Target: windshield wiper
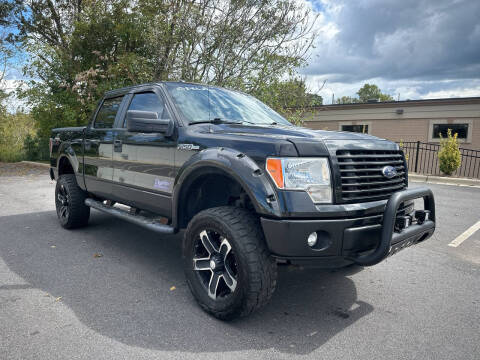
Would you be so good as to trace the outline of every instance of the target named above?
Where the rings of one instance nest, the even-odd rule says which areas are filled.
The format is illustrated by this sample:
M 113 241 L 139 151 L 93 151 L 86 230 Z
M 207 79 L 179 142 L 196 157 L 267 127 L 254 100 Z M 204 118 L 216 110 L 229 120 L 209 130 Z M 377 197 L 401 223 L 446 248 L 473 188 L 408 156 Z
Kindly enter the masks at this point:
M 274 121 L 271 123 L 257 123 L 245 120 L 233 120 L 221 118 L 217 117 L 209 120 L 201 120 L 191 121 L 188 125 L 197 124 L 207 123 L 218 124 L 242 124 L 244 123 L 258 126 L 265 125 L 277 125 L 278 123 Z
M 229 120 L 221 118 L 216 118 L 208 120 L 203 120 L 191 121 L 189 124 L 189 125 L 194 124 L 209 123 L 216 124 L 240 124 L 244 121 L 238 120 Z

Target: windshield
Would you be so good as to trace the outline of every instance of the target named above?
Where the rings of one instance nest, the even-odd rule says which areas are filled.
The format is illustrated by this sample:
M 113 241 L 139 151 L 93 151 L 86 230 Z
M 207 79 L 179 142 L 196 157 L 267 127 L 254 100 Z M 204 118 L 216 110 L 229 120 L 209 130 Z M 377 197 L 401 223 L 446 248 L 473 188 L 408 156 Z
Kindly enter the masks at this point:
M 235 91 L 222 88 L 193 84 L 172 83 L 166 83 L 166 87 L 177 107 L 182 113 L 189 123 L 219 119 L 230 122 L 242 122 L 261 125 L 261 124 L 267 124 L 291 125 L 289 122 L 276 112 L 255 98 L 249 95 Z

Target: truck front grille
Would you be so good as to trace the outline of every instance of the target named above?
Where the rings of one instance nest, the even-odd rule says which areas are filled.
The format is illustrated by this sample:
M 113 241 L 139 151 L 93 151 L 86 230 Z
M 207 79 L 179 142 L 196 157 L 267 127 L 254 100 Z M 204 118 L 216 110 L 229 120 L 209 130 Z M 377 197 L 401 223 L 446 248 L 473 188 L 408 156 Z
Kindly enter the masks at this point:
M 402 189 L 407 186 L 406 173 L 407 170 L 402 151 L 386 150 L 339 150 L 336 154 L 340 172 L 341 180 L 341 198 L 343 202 L 362 202 L 386 199 L 394 192 Z M 397 175 L 390 179 L 385 177 L 382 173 L 382 169 L 389 165 L 394 167 L 397 171 Z

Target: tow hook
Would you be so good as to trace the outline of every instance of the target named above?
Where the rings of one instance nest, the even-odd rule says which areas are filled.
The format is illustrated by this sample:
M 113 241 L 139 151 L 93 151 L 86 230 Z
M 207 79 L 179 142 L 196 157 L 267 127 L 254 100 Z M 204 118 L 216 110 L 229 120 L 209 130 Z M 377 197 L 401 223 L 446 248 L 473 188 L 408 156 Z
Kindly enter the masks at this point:
M 430 211 L 428 210 L 417 210 L 414 215 L 416 219 L 418 224 L 422 224 L 426 221 L 430 219 Z
M 400 232 L 405 229 L 409 227 L 412 223 L 412 216 L 408 215 L 403 215 L 405 216 L 399 216 L 396 218 L 395 227 L 395 231 Z
M 395 231 L 400 232 L 405 229 L 412 225 L 415 221 L 418 225 L 422 225 L 425 221 L 429 220 L 430 216 L 430 211 L 428 210 L 416 210 L 413 216 L 409 215 L 399 216 L 396 218 L 395 227 Z

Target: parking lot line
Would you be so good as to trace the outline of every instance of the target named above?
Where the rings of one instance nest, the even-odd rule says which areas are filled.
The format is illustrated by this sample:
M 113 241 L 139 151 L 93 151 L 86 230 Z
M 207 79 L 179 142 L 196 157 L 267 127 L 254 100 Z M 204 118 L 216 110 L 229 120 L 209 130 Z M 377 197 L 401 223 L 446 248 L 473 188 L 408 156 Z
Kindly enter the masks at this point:
M 457 247 L 461 244 L 478 230 L 480 229 L 480 221 L 479 221 L 473 225 L 460 235 L 447 245 L 453 247 Z

